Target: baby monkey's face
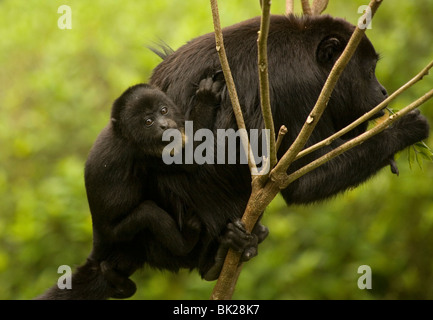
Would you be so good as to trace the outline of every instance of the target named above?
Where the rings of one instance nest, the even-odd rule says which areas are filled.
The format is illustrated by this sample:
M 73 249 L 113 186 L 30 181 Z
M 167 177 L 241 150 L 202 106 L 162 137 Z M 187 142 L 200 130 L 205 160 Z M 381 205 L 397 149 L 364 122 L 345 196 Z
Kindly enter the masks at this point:
M 171 141 L 163 141 L 163 133 L 167 130 L 178 130 L 182 138 L 182 146 L 178 146 L 182 148 L 185 144 L 184 121 L 184 117 L 177 106 L 160 90 L 151 88 L 140 88 L 131 94 L 122 116 L 122 123 L 126 126 L 126 130 L 137 145 L 147 154 L 155 156 L 161 156 L 163 149 Z

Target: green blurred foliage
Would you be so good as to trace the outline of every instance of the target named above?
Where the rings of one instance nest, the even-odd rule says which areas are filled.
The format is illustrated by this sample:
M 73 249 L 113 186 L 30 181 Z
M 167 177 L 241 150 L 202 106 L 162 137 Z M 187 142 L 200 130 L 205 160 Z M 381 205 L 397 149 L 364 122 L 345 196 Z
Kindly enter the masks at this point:
M 91 222 L 84 189 L 83 168 L 87 153 L 99 132 L 108 121 L 111 102 L 129 85 L 146 81 L 160 60 L 145 47 L 161 39 L 176 48 L 196 36 L 213 30 L 209 2 L 195 0 L 174 2 L 166 0 L 150 1 L 46 1 L 4 0 L 0 3 L 0 145 L 0 299 L 30 299 L 58 281 L 57 267 L 64 264 L 74 267 L 83 263 L 91 248 L 92 237 Z M 263 220 L 272 233 L 261 246 L 259 256 L 244 266 L 235 295 L 239 299 L 433 299 L 433 212 L 433 163 L 425 162 L 422 170 L 415 166 L 410 170 L 406 155 L 398 159 L 400 177 L 393 176 L 387 168 L 368 182 L 357 188 L 326 202 L 305 207 L 287 207 L 280 196 L 270 205 Z M 433 58 L 433 1 L 384 1 L 368 34 L 383 58 L 378 67 L 378 77 L 391 93 L 407 81 Z M 214 283 L 203 282 L 196 272 L 183 271 L 176 275 L 146 268 L 133 276 L 139 288 L 133 299 L 208 299 Z M 229 25 L 260 14 L 258 1 L 242 0 L 221 1 L 220 8 L 223 25 Z M 351 1 L 331 0 L 326 13 L 345 18 L 355 24 L 360 15 L 356 9 L 369 1 Z M 392 107 L 399 110 L 431 88 L 433 83 L 431 75 L 402 96 Z M 59 30 L 57 8 L 64 3 L 72 7 L 72 30 Z M 357 286 L 360 265 L 370 265 L 373 275 L 372 290 L 360 290 Z M 429 102 L 420 109 L 433 121 L 433 103 Z M 281 0 L 273 3 L 273 13 L 283 13 L 285 3 Z

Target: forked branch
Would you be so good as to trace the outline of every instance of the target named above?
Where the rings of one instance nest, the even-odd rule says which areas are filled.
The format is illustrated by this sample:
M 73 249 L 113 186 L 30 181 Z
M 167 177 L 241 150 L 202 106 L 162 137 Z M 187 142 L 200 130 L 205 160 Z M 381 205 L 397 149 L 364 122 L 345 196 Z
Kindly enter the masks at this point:
M 304 146 L 325 108 L 335 84 L 357 47 L 365 31 L 357 27 L 348 44 L 345 50 L 332 70 L 317 102 L 299 135 L 292 146 L 272 171 L 271 174 L 271 179 L 264 182 L 260 179 L 260 183 L 252 183 L 252 192 L 244 214 L 242 220 L 246 227 L 247 231 L 251 232 L 258 219 L 267 206 L 278 193 L 282 185 L 286 185 L 288 180 L 287 169 L 299 152 Z M 231 299 L 232 294 L 239 274 L 240 263 L 240 254 L 233 251 L 229 250 L 219 278 L 212 293 L 211 299 Z M 229 92 L 234 91 L 234 84 L 228 64 L 223 42 L 223 37 L 219 19 L 217 0 L 211 0 L 211 6 L 213 15 L 216 41 L 216 46 L 225 76 L 227 75 L 226 82 L 229 88 Z M 245 128 L 245 126 L 238 99 L 233 99 L 231 94 L 232 103 L 234 111 L 239 128 Z M 370 4 L 373 16 L 381 2 L 372 0 Z M 250 170 L 254 169 L 249 161 Z M 264 9 L 262 15 L 267 14 Z

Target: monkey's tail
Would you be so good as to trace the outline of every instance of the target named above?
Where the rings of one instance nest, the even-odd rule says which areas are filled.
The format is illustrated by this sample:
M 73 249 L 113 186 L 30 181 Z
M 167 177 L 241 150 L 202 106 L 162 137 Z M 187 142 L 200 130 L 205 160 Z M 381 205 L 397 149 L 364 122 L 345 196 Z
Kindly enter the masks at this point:
M 116 298 L 127 298 L 133 295 L 136 290 L 136 286 L 131 280 L 127 279 L 128 282 L 120 289 L 114 287 L 107 281 L 102 272 L 100 263 L 94 260 L 88 258 L 85 264 L 77 268 L 77 269 L 72 275 L 72 283 L 71 288 L 66 288 L 62 289 L 56 284 L 50 288 L 43 294 L 35 298 L 35 300 L 104 300 L 111 297 Z

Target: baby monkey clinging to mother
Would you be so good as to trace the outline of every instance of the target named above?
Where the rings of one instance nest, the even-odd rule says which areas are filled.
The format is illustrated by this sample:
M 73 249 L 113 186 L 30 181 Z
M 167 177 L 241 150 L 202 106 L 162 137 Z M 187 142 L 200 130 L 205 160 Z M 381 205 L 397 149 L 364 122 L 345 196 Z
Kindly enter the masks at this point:
M 113 104 L 110 122 L 99 135 L 89 155 L 85 169 L 85 182 L 88 200 L 93 222 L 93 249 L 85 264 L 79 267 L 72 277 L 72 290 L 61 290 L 55 285 L 38 299 L 87 299 L 128 298 L 136 292 L 136 284 L 128 278 L 146 263 L 153 267 L 175 271 L 188 265 L 188 257 L 197 245 L 202 228 L 202 223 L 194 212 L 194 208 L 177 208 L 170 203 L 170 199 L 162 199 L 158 192 L 158 172 L 163 171 L 188 173 L 195 166 L 168 166 L 163 163 L 161 157 L 167 143 L 162 140 L 164 131 L 168 129 L 176 129 L 183 132 L 185 117 L 169 97 L 159 89 L 147 84 L 138 84 L 126 90 Z M 220 71 L 211 76 L 201 80 L 195 95 L 196 101 L 191 119 L 194 123 L 195 130 L 213 125 L 224 84 Z M 257 238 L 246 233 L 240 224 L 230 224 L 225 243 L 233 244 L 234 249 L 245 251 L 245 256 L 252 257 L 257 251 Z M 220 266 L 212 267 L 212 277 L 218 274 Z

